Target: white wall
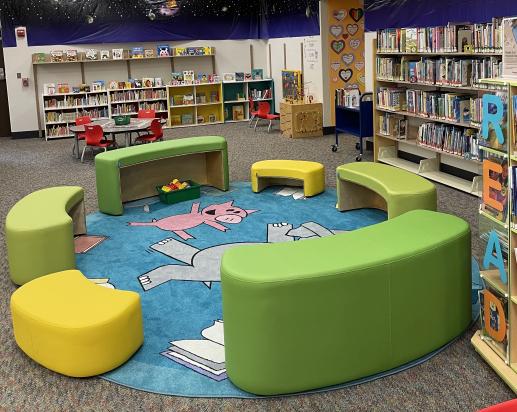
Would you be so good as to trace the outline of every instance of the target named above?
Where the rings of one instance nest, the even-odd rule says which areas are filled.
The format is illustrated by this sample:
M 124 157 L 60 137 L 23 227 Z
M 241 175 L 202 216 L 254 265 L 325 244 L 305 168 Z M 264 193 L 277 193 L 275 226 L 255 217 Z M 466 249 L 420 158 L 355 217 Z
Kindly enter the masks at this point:
M 279 111 L 279 107 L 282 97 L 281 71 L 285 69 L 290 70 L 303 70 L 303 80 L 306 93 L 313 95 L 316 102 L 323 102 L 324 82 L 322 66 L 321 44 L 321 40 L 320 36 L 307 36 L 303 37 L 284 38 L 270 39 L 267 43 L 271 50 L 267 52 L 268 65 L 268 72 L 273 79 L 275 86 L 276 111 Z M 306 53 L 302 53 L 304 45 L 310 43 L 315 46 L 317 59 L 310 60 Z M 302 62 L 302 54 L 303 56 L 303 65 Z M 269 69 L 272 69 L 270 74 Z
M 76 49 L 80 52 L 91 48 L 99 50 L 104 49 L 120 48 L 129 49 L 136 46 L 141 46 L 145 48 L 155 48 L 157 43 L 135 43 L 68 46 L 59 45 L 29 47 L 25 38 L 18 42 L 18 47 L 4 48 L 5 67 L 12 132 L 21 132 L 38 130 L 38 121 L 37 112 L 42 109 L 36 106 L 36 93 L 34 87 L 34 77 L 31 54 L 41 52 L 47 53 L 51 50 L 57 50 Z M 267 42 L 263 40 L 232 40 L 206 41 L 201 40 L 185 42 L 167 42 L 173 47 L 200 46 L 214 46 L 216 51 L 215 64 L 216 73 L 233 72 L 239 71 L 250 72 L 252 68 L 263 68 L 267 74 Z M 38 65 L 38 94 L 42 95 L 44 83 L 68 82 L 70 86 L 81 84 L 81 73 L 79 64 L 50 64 L 48 65 Z M 127 77 L 127 68 L 125 60 L 113 62 L 102 62 L 85 64 L 85 80 L 89 83 L 95 80 L 117 80 L 124 81 Z M 166 81 L 170 80 L 171 67 L 169 59 L 145 61 L 131 61 L 131 74 L 134 78 L 145 77 L 162 77 Z M 180 71 L 190 69 L 206 73 L 211 72 L 211 57 L 201 57 L 199 58 L 180 58 L 174 59 L 174 71 Z M 23 87 L 21 79 L 17 79 L 17 73 L 21 73 L 21 77 L 28 77 L 30 82 L 29 87 Z M 252 52 L 249 51 L 252 44 Z
M 375 72 L 375 58 L 374 41 L 376 38 L 376 32 L 365 32 L 365 90 L 368 92 L 373 92 L 373 83 Z

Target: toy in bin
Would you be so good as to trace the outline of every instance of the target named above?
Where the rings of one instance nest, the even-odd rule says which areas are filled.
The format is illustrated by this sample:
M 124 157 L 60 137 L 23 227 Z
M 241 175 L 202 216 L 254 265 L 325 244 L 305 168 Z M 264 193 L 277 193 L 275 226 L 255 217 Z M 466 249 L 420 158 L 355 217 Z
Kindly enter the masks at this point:
M 195 199 L 200 197 L 200 188 L 201 186 L 194 182 L 189 180 L 181 182 L 181 181 L 177 179 L 173 179 L 170 183 L 162 186 L 157 186 L 156 188 L 159 194 L 160 201 L 164 203 L 171 204 L 177 203 L 183 201 Z

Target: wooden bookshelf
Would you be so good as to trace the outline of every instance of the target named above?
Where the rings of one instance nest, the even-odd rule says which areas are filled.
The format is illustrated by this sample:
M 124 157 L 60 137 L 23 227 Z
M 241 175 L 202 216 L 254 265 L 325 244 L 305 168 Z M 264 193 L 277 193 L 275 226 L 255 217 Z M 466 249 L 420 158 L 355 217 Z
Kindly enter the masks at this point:
M 479 159 L 468 154 L 463 155 L 428 145 L 422 144 L 418 141 L 418 127 L 424 123 L 435 123 L 479 131 L 480 125 L 473 122 L 461 122 L 451 119 L 430 117 L 424 114 L 382 106 L 379 106 L 377 93 L 380 87 L 399 87 L 403 89 L 411 89 L 449 93 L 457 92 L 461 94 L 476 96 L 480 92 L 486 90 L 491 85 L 483 84 L 469 85 L 465 86 L 446 84 L 422 82 L 418 83 L 386 77 L 380 77 L 376 71 L 374 78 L 374 160 L 401 168 L 420 175 L 428 179 L 479 197 L 481 193 L 481 163 Z M 401 116 L 407 120 L 407 139 L 400 139 L 380 132 L 379 116 L 386 113 Z M 412 53 L 388 51 L 377 51 L 377 42 L 373 41 L 374 61 L 379 57 L 425 56 L 430 57 L 474 57 L 501 56 L 501 53 L 426 53 Z

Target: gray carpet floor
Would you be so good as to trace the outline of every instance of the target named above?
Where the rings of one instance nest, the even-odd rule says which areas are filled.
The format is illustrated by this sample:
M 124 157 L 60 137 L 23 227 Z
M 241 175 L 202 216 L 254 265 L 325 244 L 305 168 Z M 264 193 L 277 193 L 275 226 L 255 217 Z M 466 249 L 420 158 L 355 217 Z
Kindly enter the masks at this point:
M 357 386 L 323 393 L 258 400 L 184 398 L 158 395 L 135 390 L 110 383 L 98 378 L 74 379 L 63 377 L 34 363 L 19 350 L 13 339 L 9 308 L 9 297 L 16 287 L 9 281 L 4 236 L 5 216 L 10 208 L 23 196 L 37 189 L 58 185 L 79 185 L 85 188 L 87 212 L 96 211 L 95 173 L 91 156 L 83 165 L 71 156 L 72 140 L 45 141 L 40 139 L 13 140 L 0 137 L 0 404 L 0 410 L 91 411 L 106 410 L 113 411 L 148 410 L 203 411 L 229 410 L 274 411 L 472 411 L 513 398 L 513 393 L 472 348 L 469 341 L 476 328 L 471 329 L 444 351 L 427 362 L 404 372 Z M 267 134 L 262 130 L 254 132 L 243 124 L 228 125 L 187 128 L 166 132 L 167 139 L 201 135 L 220 135 L 227 138 L 229 145 L 230 176 L 232 181 L 249 179 L 249 167 L 255 161 L 271 158 L 300 159 L 319 161 L 326 166 L 327 185 L 335 187 L 335 167 L 355 160 L 354 139 L 344 138 L 337 154 L 330 151 L 333 136 L 311 139 L 286 139 L 275 133 Z M 470 222 L 476 240 L 478 198 L 439 185 L 439 210 L 460 216 Z M 479 256 L 479 244 L 474 240 L 473 253 Z M 367 152 L 365 159 L 371 158 Z

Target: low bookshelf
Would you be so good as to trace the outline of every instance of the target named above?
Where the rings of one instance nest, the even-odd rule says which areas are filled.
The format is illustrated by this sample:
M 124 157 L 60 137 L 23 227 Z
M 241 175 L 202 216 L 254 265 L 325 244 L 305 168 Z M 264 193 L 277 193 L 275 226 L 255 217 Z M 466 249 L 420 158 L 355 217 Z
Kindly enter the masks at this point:
M 253 100 L 255 107 L 251 109 L 257 109 L 258 102 L 263 101 L 269 102 L 270 106 L 270 112 L 273 113 L 275 108 L 273 79 L 261 79 L 259 80 L 229 81 L 223 82 L 224 108 L 224 122 L 230 122 L 249 121 L 250 117 L 250 109 L 249 104 L 251 99 Z
M 97 91 L 73 93 L 66 93 L 42 94 L 42 106 L 45 136 L 46 140 L 58 138 L 73 137 L 73 133 L 69 130 L 69 126 L 75 124 L 75 118 L 82 116 L 88 116 L 93 119 L 106 119 L 110 117 L 109 102 L 108 92 L 105 90 Z
M 481 94 L 493 85 L 481 82 L 483 78 L 500 77 L 502 68 L 502 59 L 499 24 L 492 23 L 484 25 L 460 26 L 450 25 L 439 28 L 389 29 L 377 32 L 377 41 L 374 45 L 376 68 L 374 80 L 374 160 L 405 169 L 434 181 L 476 196 L 481 196 L 481 163 L 484 154 L 478 140 L 480 130 Z M 470 53 L 461 50 L 464 42 L 462 36 L 466 36 L 466 43 L 473 43 Z M 492 36 L 478 36 L 476 30 L 491 30 Z

